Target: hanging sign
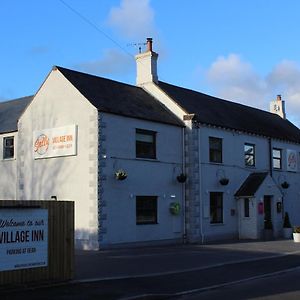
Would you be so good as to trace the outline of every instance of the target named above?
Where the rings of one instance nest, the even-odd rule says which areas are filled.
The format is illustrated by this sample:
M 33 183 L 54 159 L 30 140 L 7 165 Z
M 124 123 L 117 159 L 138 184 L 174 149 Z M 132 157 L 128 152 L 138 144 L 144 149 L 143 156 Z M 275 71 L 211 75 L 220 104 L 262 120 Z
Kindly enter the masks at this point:
M 0 271 L 23 269 L 40 267 L 44 267 L 48 265 L 48 209 L 42 209 L 31 208 L 21 209 L 1 209 L 0 210 Z
M 289 171 L 296 172 L 297 170 L 297 152 L 295 150 L 291 150 L 287 149 L 287 171 Z
M 48 158 L 55 157 L 76 155 L 77 149 L 77 134 L 76 125 L 70 125 L 70 126 L 34 131 L 33 136 L 33 147 L 34 159 Z

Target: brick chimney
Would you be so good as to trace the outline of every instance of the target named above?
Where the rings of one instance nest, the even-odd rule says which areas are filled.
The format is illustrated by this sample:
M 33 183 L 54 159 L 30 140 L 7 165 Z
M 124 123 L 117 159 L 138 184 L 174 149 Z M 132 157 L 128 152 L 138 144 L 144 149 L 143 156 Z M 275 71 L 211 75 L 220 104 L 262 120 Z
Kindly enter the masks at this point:
M 279 115 L 281 118 L 286 119 L 285 105 L 285 101 L 282 100 L 281 95 L 277 95 L 277 96 L 276 100 L 271 101 L 270 104 L 270 112 Z
M 135 56 L 137 67 L 137 74 L 136 83 L 138 86 L 142 86 L 144 84 L 152 82 L 157 83 L 158 83 L 157 68 L 157 64 L 158 54 L 153 51 L 152 46 L 153 48 L 153 43 L 152 38 L 147 38 L 146 49 L 146 51 Z

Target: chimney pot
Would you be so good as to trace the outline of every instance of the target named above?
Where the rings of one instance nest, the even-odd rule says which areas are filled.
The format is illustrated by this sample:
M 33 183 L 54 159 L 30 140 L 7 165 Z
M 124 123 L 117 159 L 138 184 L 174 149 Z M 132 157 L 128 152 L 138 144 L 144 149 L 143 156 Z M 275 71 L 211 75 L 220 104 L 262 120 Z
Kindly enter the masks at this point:
M 148 51 L 152 52 L 152 45 L 153 41 L 152 38 L 147 38 L 147 51 Z
M 277 95 L 277 101 L 281 101 L 281 95 Z

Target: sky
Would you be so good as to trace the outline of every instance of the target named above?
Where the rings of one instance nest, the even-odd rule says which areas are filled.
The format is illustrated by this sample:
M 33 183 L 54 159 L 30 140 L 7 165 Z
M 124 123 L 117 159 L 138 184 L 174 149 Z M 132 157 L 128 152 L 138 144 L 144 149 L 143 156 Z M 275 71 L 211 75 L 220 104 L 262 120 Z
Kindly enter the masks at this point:
M 0 7 L 0 102 L 35 94 L 54 65 L 92 74 L 135 85 L 136 73 L 135 56 L 148 37 L 153 37 L 153 50 L 159 54 L 158 65 L 158 74 L 159 80 L 205 93 L 214 96 L 262 109 L 269 110 L 269 102 L 279 94 L 286 103 L 287 118 L 300 128 L 300 28 L 299 23 L 300 1 L 294 0 L 147 0 L 0 0 Z

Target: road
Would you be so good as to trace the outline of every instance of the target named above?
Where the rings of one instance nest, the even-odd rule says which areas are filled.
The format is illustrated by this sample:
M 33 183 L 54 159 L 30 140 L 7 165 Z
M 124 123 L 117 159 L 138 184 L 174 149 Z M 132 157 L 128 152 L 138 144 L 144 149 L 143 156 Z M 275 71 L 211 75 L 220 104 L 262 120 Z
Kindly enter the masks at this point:
M 236 299 L 251 299 L 252 295 L 274 295 L 284 293 L 299 296 L 296 283 L 299 278 L 292 280 L 290 285 L 283 289 L 280 278 L 286 279 L 286 283 L 294 276 L 299 276 L 300 260 L 300 245 L 291 241 L 275 241 L 269 242 L 231 243 L 208 245 L 171 246 L 151 248 L 128 249 L 94 252 L 77 252 L 76 261 L 76 276 L 73 281 L 63 285 L 54 285 L 42 287 L 28 287 L 0 291 L 1 299 L 46 299 L 70 299 L 74 300 L 91 299 L 102 299 L 106 300 L 115 299 L 211 299 L 232 299 L 231 294 L 236 295 Z M 279 284 L 272 284 L 273 280 Z

